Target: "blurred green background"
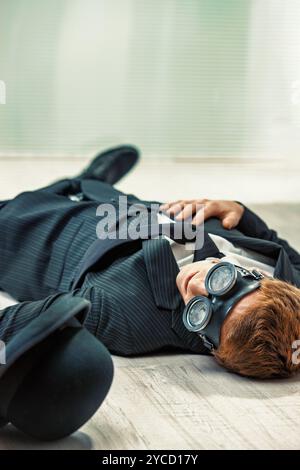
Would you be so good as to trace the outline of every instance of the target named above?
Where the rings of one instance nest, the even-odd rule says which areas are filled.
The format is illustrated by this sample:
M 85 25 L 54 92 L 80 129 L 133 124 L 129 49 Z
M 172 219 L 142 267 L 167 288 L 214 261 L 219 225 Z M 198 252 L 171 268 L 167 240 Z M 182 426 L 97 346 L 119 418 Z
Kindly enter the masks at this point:
M 300 147 L 299 129 L 300 121 L 300 0 L 90 0 L 0 0 L 0 79 L 5 81 L 7 90 L 6 105 L 0 105 L 0 156 L 18 155 L 56 156 L 85 155 L 100 147 L 126 142 L 134 143 L 142 148 L 146 156 L 197 158 L 230 157 L 237 158 L 297 158 Z

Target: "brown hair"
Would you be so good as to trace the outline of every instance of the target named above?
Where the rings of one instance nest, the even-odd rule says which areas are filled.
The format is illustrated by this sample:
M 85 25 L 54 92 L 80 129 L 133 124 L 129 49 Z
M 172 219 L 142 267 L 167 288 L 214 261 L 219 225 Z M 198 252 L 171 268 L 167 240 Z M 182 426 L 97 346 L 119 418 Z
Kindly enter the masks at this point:
M 242 315 L 230 317 L 230 314 L 225 321 L 230 319 L 229 330 L 222 340 L 219 348 L 214 353 L 216 360 L 227 369 L 245 376 L 260 378 L 288 377 L 300 369 L 300 360 L 293 363 L 292 356 L 295 351 L 292 346 L 294 341 L 300 339 L 300 289 L 286 282 L 273 279 L 264 279 L 258 292 L 256 299 Z

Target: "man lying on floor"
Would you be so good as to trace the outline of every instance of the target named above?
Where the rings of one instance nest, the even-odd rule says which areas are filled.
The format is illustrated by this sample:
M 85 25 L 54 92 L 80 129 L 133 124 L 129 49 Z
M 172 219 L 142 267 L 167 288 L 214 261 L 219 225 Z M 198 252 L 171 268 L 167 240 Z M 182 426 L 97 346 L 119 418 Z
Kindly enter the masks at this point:
M 112 379 L 112 367 L 106 347 L 111 353 L 128 356 L 164 350 L 182 351 L 203 354 L 212 352 L 219 363 L 230 370 L 246 376 L 265 378 L 289 376 L 300 367 L 293 358 L 294 342 L 300 338 L 300 255 L 283 240 L 256 215 L 241 204 L 234 201 L 184 200 L 162 205 L 154 231 L 133 238 L 109 237 L 100 231 L 106 207 L 117 207 L 124 194 L 112 187 L 138 160 L 138 152 L 130 146 L 111 150 L 99 155 L 84 172 L 76 177 L 60 181 L 40 190 L 22 193 L 12 200 L 3 202 L 0 211 L 0 287 L 22 303 L 4 309 L 0 315 L 0 339 L 5 343 L 8 357 L 0 382 L 0 414 L 4 421 L 11 421 L 30 434 L 49 439 L 59 437 L 75 430 L 92 415 L 106 395 Z M 203 211 L 197 211 L 198 203 L 204 204 L 203 244 L 197 245 L 193 240 L 178 236 L 177 224 L 203 227 Z M 71 329 L 86 336 L 74 345 L 61 336 Z M 143 201 L 132 195 L 127 195 L 128 207 L 139 204 L 151 209 L 151 202 Z M 115 234 L 121 231 L 124 223 L 135 219 L 128 213 L 115 223 Z M 31 359 L 19 366 L 28 351 L 36 350 L 34 368 Z M 64 418 L 57 424 L 57 409 Z M 90 403 L 83 411 L 82 403 Z

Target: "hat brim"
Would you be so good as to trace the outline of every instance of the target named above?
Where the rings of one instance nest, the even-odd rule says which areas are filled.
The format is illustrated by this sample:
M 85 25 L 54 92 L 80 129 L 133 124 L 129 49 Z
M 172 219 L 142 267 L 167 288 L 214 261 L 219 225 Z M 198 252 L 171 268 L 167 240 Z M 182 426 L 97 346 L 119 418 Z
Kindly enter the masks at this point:
M 88 314 L 91 305 L 89 301 L 80 297 L 75 297 L 71 294 L 58 294 L 57 299 L 52 302 L 51 306 L 42 313 L 19 332 L 6 346 L 6 364 L 0 365 L 0 379 L 6 374 L 9 368 L 25 353 L 39 343 L 41 343 L 44 339 L 55 331 L 59 329 L 72 318 L 80 315 L 83 319 Z
M 68 326 L 63 329 L 55 332 L 42 343 L 35 347 L 38 359 L 24 377 L 8 406 L 6 418 L 21 431 L 39 440 L 55 440 L 63 438 L 73 433 L 87 422 L 99 408 L 109 391 L 113 377 L 113 363 L 109 353 L 103 344 L 84 328 L 73 326 Z M 17 369 L 22 368 L 24 355 L 17 363 Z M 14 373 L 13 367 L 10 373 Z

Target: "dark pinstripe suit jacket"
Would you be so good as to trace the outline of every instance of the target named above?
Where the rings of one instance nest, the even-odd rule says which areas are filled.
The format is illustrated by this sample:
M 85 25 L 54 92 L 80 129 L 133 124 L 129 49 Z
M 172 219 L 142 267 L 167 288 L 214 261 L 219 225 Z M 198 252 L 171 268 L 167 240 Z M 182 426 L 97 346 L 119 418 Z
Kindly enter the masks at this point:
M 92 301 L 92 309 L 86 321 L 86 327 L 101 340 L 112 352 L 123 355 L 139 354 L 165 349 L 181 349 L 200 353 L 206 350 L 197 335 L 187 332 L 183 326 L 181 319 L 183 304 L 175 284 L 178 268 L 167 241 L 148 240 L 122 243 L 96 239 L 96 224 L 100 221 L 96 216 L 96 208 L 100 202 L 117 204 L 119 192 L 107 184 L 88 180 L 65 180 L 40 190 L 23 193 L 5 205 L 0 212 L 0 286 L 19 300 L 37 300 L 54 293 L 76 290 L 76 295 L 81 295 Z M 264 253 L 276 261 L 275 276 L 300 286 L 300 256 L 259 218 L 247 208 L 237 230 L 228 231 L 223 228 L 217 219 L 212 219 L 206 223 L 206 234 L 204 248 L 197 253 L 196 259 L 204 259 L 216 249 L 207 232 L 221 235 L 239 246 Z M 85 200 L 79 203 L 71 201 L 66 195 L 72 192 L 84 192 Z M 135 196 L 129 195 L 129 203 L 139 202 Z

